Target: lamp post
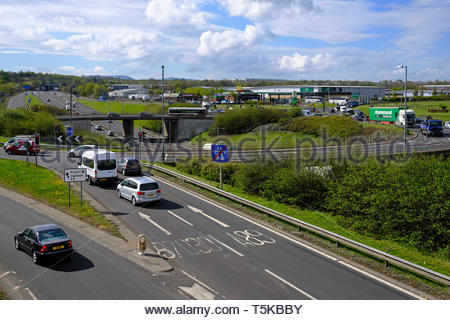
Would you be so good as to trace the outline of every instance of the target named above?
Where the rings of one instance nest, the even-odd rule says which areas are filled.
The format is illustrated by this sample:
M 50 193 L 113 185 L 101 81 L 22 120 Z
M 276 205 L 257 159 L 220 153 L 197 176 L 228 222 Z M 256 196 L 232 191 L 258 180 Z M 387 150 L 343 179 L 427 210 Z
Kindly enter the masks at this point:
M 405 69 L 405 79 L 404 98 L 404 143 L 405 151 L 406 153 L 407 131 L 407 66 L 405 65 L 400 65 L 396 67 L 399 69 Z
M 165 160 L 165 154 L 164 135 L 164 104 L 165 100 L 164 93 L 164 65 L 161 66 L 162 70 L 162 130 L 162 161 L 164 164 Z

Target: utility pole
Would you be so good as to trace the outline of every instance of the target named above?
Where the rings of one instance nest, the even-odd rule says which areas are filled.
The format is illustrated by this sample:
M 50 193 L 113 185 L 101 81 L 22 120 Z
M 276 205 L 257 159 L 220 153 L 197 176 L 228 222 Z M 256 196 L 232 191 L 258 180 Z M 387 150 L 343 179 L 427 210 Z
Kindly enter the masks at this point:
M 165 101 L 164 92 L 164 65 L 161 66 L 162 70 L 162 161 L 164 164 L 165 160 L 165 153 L 164 136 L 164 125 L 165 127 L 164 118 L 164 105 Z
M 69 101 L 70 105 L 70 126 L 73 130 L 73 122 L 72 118 L 73 114 L 72 95 L 72 84 L 70 87 L 70 97 Z M 70 139 L 70 144 L 72 144 L 72 139 L 73 139 L 72 137 L 74 136 L 71 136 Z M 69 207 L 70 205 L 70 199 L 69 201 Z M 69 185 L 70 187 L 70 184 Z

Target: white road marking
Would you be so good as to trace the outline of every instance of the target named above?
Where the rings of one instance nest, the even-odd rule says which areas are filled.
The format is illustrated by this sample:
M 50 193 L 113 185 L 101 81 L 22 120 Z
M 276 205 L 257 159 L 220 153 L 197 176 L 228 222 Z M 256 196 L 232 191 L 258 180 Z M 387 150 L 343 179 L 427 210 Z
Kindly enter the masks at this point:
M 208 237 L 212 238 L 214 240 L 218 243 L 220 244 L 226 248 L 233 252 L 239 256 L 243 257 L 244 255 L 239 252 L 236 250 L 232 248 L 226 244 L 215 238 L 211 235 L 208 235 Z
M 215 296 L 210 292 L 195 282 L 192 287 L 185 287 L 181 286 L 178 288 L 193 297 L 194 299 L 199 300 L 214 300 Z
M 217 295 L 219 295 L 219 293 L 205 284 L 200 281 L 195 277 L 191 275 L 185 271 L 181 269 L 179 269 L 181 272 L 182 273 L 194 281 L 201 285 L 205 288 L 214 293 Z
M 148 221 L 163 232 L 167 235 L 171 235 L 171 232 L 170 232 L 152 220 L 151 220 L 149 216 L 144 214 L 140 212 L 138 213 L 140 217 Z
M 38 300 L 36 296 L 33 294 L 29 288 L 25 288 L 25 289 L 31 297 L 33 300 Z
M 185 223 L 193 227 L 194 225 L 182 218 L 171 211 L 168 211 L 168 213 L 174 216 Z
M 219 220 L 204 213 L 203 210 L 198 209 L 194 207 L 188 205 L 187 207 L 193 211 L 197 213 L 201 214 L 207 218 L 215 222 L 225 228 L 227 228 L 230 226 L 226 224 Z
M 12 272 L 9 271 L 4 272 L 1 276 L 0 274 L 0 279 L 9 274 L 10 273 Z
M 264 270 L 264 271 L 277 279 L 282 282 L 304 295 L 313 300 L 318 300 L 312 296 L 299 288 L 296 286 L 290 283 L 286 280 L 282 278 L 274 273 L 267 269 Z
M 345 266 L 359 272 L 371 278 L 383 283 L 411 296 L 412 296 L 417 299 L 421 300 L 425 300 L 425 298 L 400 287 L 387 281 L 382 279 L 362 270 L 361 270 L 354 266 L 343 261 L 339 261 L 337 262 Z
M 311 246 L 301 242 L 262 224 L 259 223 L 249 218 L 232 211 L 202 197 L 191 192 L 189 192 L 175 185 L 164 180 L 163 182 L 171 186 L 172 187 L 203 201 L 223 210 L 231 214 L 248 222 L 258 226 L 285 239 L 327 258 L 333 261 L 337 262 L 341 262 L 340 260 L 324 252 L 318 250 Z M 374 279 L 387 285 L 393 288 L 397 288 L 397 286 L 374 275 L 369 275 Z M 370 274 L 354 266 L 351 266 L 351 269 L 356 271 L 362 274 Z M 402 291 L 413 297 L 418 297 L 417 295 L 403 288 Z

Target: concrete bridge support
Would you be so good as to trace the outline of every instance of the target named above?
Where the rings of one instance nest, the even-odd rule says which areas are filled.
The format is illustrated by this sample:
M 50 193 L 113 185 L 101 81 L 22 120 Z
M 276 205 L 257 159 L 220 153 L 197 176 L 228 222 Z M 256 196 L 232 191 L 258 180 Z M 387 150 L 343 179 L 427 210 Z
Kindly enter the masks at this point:
M 164 129 L 165 137 L 168 138 L 172 142 L 183 140 L 188 140 L 206 131 L 211 127 L 213 123 L 213 119 L 206 119 L 202 118 L 198 119 L 186 119 L 178 118 L 180 119 L 165 120 L 165 131 Z
M 132 139 L 134 136 L 134 120 L 123 120 L 123 127 L 126 140 L 127 139 Z

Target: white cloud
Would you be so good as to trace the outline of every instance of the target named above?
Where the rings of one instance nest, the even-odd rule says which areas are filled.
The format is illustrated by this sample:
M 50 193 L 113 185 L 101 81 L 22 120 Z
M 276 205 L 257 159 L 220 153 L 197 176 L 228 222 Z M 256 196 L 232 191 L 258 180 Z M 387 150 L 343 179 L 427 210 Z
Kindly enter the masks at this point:
M 330 66 L 332 62 L 332 58 L 330 54 L 325 54 L 319 53 L 312 56 L 304 55 L 298 54 L 300 53 L 296 53 L 292 56 L 283 56 L 279 61 L 279 69 L 290 72 L 295 71 L 302 73 L 307 71 L 311 71 L 315 69 L 324 69 Z
M 203 32 L 200 38 L 200 44 L 197 49 L 197 53 L 202 56 L 206 56 L 224 52 L 233 50 L 237 50 L 253 46 L 267 38 L 273 37 L 273 34 L 268 29 L 261 25 L 247 25 L 244 31 L 236 30 L 228 30 L 221 32 L 213 32 L 211 31 Z
M 76 70 L 76 67 L 72 66 L 62 66 L 58 68 L 62 71 L 71 72 Z
M 146 9 L 145 13 L 150 22 L 157 27 L 166 27 L 180 29 L 186 32 L 188 28 L 200 29 L 208 25 L 208 19 L 214 15 L 200 10 L 199 5 L 205 1 L 193 0 L 150 0 Z
M 312 0 L 259 0 L 261 1 L 253 0 L 217 0 L 228 11 L 231 16 L 242 16 L 255 21 L 261 21 L 264 19 L 277 17 L 294 16 L 298 17 L 298 15 L 314 12 L 320 12 L 321 8 L 315 5 Z
M 104 74 L 105 70 L 104 68 L 100 66 L 96 66 L 94 69 L 94 72 L 96 75 L 100 74 Z

